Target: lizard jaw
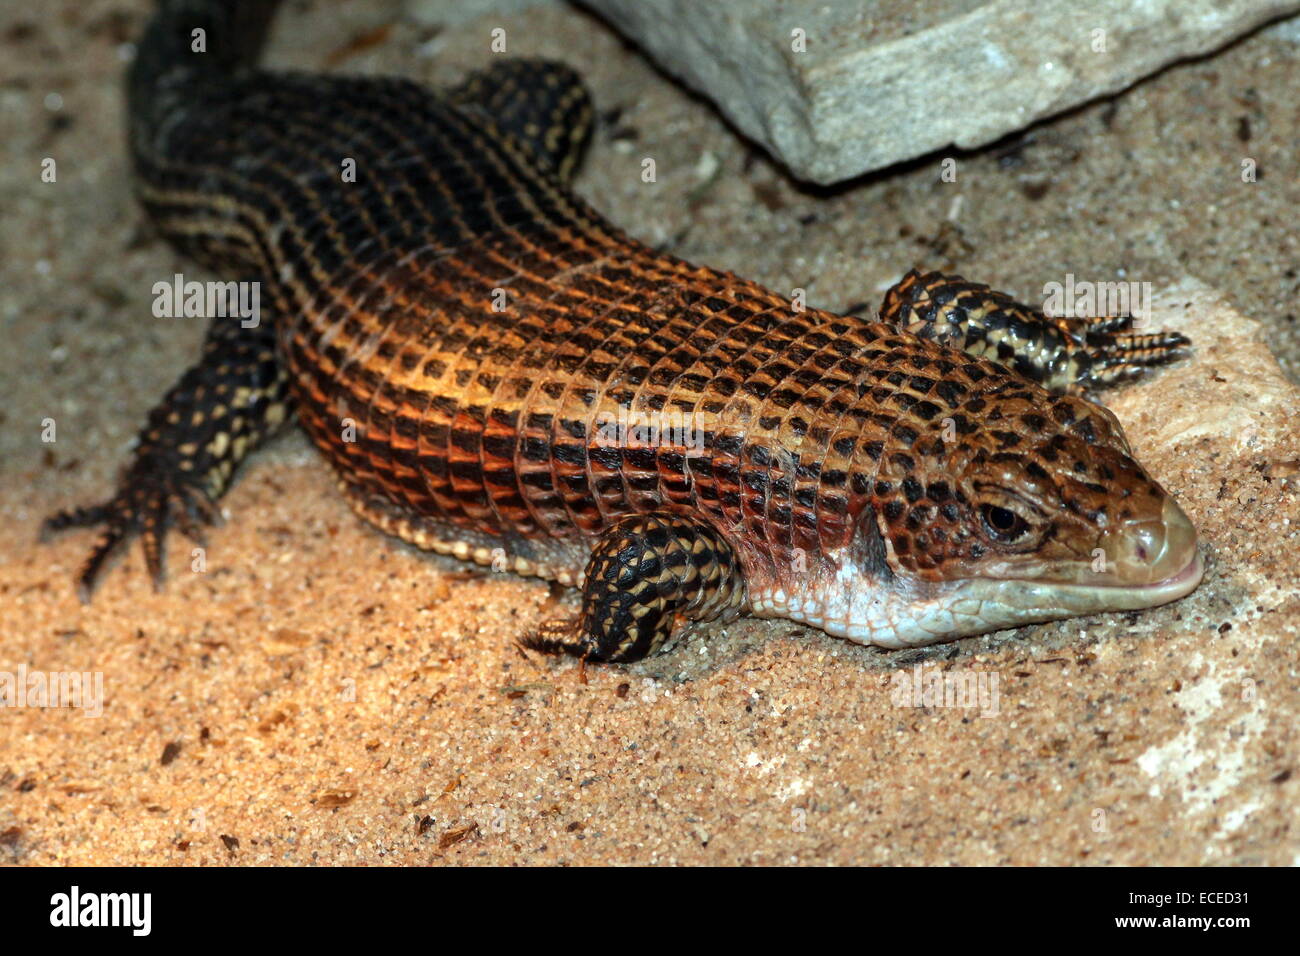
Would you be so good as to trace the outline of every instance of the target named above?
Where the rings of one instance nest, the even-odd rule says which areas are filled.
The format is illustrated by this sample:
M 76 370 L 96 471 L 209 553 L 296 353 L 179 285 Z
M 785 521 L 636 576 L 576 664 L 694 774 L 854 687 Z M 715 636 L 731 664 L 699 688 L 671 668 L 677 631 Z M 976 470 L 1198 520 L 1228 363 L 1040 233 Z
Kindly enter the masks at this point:
M 1172 602 L 1186 596 L 1198 586 L 1204 573 L 1204 560 L 1196 551 L 1180 571 L 1159 581 L 1143 584 L 1082 584 L 1030 579 L 976 578 L 940 584 L 924 595 L 871 587 L 846 590 L 830 603 L 778 590 L 754 595 L 751 613 L 763 617 L 778 617 L 805 623 L 857 643 L 895 649 L 924 646 L 1011 627 L 1108 612 L 1140 610 Z

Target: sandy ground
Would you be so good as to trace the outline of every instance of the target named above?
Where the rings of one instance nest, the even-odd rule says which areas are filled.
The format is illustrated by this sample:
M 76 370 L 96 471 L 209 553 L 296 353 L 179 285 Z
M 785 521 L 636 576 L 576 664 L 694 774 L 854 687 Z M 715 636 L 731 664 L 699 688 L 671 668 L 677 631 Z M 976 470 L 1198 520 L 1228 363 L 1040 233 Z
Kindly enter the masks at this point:
M 573 603 L 571 594 L 420 554 L 358 523 L 301 434 L 288 434 L 254 459 L 224 504 L 230 520 L 211 537 L 206 574 L 190 573 L 185 547 L 173 545 L 168 589 L 155 595 L 132 547 L 84 608 L 69 583 L 92 535 L 34 543 L 42 515 L 105 496 L 147 410 L 197 351 L 199 325 L 150 316 L 151 285 L 185 265 L 147 230 L 129 193 L 118 78 L 146 2 L 55 0 L 27 13 L 10 4 L 0 16 L 0 210 L 0 383 L 0 671 L 101 673 L 103 715 L 35 707 L 0 710 L 0 860 L 24 863 L 1153 863 L 1300 863 L 1296 770 L 1300 705 L 1299 394 L 1292 384 L 1300 373 L 1294 209 L 1300 208 L 1297 28 L 1275 28 L 982 152 L 958 156 L 958 182 L 940 182 L 938 155 L 834 190 L 802 190 L 587 14 L 545 7 L 434 30 L 397 21 L 391 2 L 291 3 L 269 53 L 282 66 L 397 72 L 443 84 L 486 60 L 489 27 L 505 26 L 513 53 L 563 57 L 588 75 L 603 117 L 579 187 L 617 222 L 652 242 L 837 308 L 869 302 L 913 263 L 954 270 L 1029 297 L 1070 271 L 1082 279 L 1149 281 L 1160 295 L 1155 324 L 1182 326 L 1198 343 L 1195 359 L 1112 398 L 1140 457 L 1180 499 L 1202 533 L 1209 570 L 1201 590 L 1172 607 L 1015 630 L 899 655 L 858 647 L 788 623 L 739 621 L 640 666 L 588 669 L 520 655 L 511 639 Z M 938 674 L 985 691 L 973 708 L 948 699 L 922 706 L 900 689 Z M 643 157 L 657 159 L 658 183 L 640 181 Z M 40 181 L 43 158 L 57 160 L 57 183 Z M 1242 159 L 1257 161 L 1259 181 L 1242 183 Z M 41 442 L 43 419 L 55 420 L 57 442 Z

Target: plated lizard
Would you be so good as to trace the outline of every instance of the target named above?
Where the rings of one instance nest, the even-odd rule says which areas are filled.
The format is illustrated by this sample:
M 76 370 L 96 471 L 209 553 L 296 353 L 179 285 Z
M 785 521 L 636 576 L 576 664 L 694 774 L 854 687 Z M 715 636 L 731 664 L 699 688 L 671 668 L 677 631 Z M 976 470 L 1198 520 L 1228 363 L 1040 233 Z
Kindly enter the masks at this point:
M 87 600 L 110 553 L 138 533 L 154 580 L 163 578 L 163 539 L 172 525 L 198 537 L 243 459 L 293 414 L 335 470 L 353 508 L 374 525 L 422 548 L 582 588 L 582 613 L 525 637 L 527 646 L 603 661 L 632 661 L 659 650 L 687 624 L 749 614 L 801 621 L 857 642 L 904 648 L 1049 619 L 1154 606 L 1189 594 L 1203 576 L 1194 527 L 1173 499 L 1135 459 L 1117 418 L 1084 394 L 1183 355 L 1189 342 L 1177 333 L 1135 334 L 1127 317 L 1061 320 L 963 278 L 912 270 L 889 292 L 874 319 L 804 307 L 754 282 L 653 250 L 609 224 L 569 187 L 593 122 L 591 99 L 578 74 L 562 63 L 504 60 L 440 95 L 406 79 L 271 72 L 256 63 L 271 4 L 162 0 L 145 31 L 129 74 L 129 137 L 140 199 L 163 237 L 223 278 L 258 282 L 267 307 L 257 327 L 215 317 L 200 357 L 152 412 L 117 493 L 104 504 L 57 514 L 44 527 L 105 526 L 77 581 Z

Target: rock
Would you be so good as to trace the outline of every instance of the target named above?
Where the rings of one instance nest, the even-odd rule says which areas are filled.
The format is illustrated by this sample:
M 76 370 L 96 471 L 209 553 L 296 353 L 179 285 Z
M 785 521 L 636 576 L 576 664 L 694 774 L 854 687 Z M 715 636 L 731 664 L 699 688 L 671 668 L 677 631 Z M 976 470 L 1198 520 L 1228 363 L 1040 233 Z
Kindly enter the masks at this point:
M 1097 395 L 1119 416 L 1139 460 L 1177 497 L 1197 527 L 1209 571 L 1198 591 L 1166 609 L 1160 625 L 1149 616 L 1134 627 L 1117 616 L 1089 630 L 1098 641 L 1096 664 L 1116 688 L 1126 667 L 1133 676 L 1118 694 L 1133 696 L 1116 710 L 1131 715 L 1132 764 L 1122 789 L 1146 788 L 1143 813 L 1163 807 L 1165 832 L 1176 834 L 1199 863 L 1259 864 L 1267 840 L 1253 844 L 1246 835 L 1270 813 L 1294 814 L 1294 795 L 1279 792 L 1291 775 L 1289 758 L 1277 758 L 1276 742 L 1297 720 L 1296 680 L 1291 675 L 1280 680 L 1269 661 L 1275 654 L 1293 655 L 1300 616 L 1295 559 L 1300 542 L 1300 387 L 1288 380 L 1268 347 L 1264 327 L 1235 310 L 1222 293 L 1185 278 L 1153 296 L 1149 330 L 1177 329 L 1193 339 L 1193 355 L 1137 384 Z M 1147 625 L 1161 628 L 1155 646 L 1133 638 Z M 1297 860 L 1293 846 L 1281 859 Z
M 1240 505 L 1226 494 L 1233 482 L 1262 476 L 1277 514 L 1300 517 L 1299 491 L 1300 451 L 1300 387 L 1287 378 L 1267 344 L 1264 326 L 1238 312 L 1222 293 L 1187 277 L 1149 296 L 1150 320 L 1139 331 L 1181 331 L 1193 341 L 1190 358 L 1156 371 L 1134 384 L 1099 392 L 1092 397 L 1116 412 L 1141 462 L 1187 505 L 1202 538 L 1222 560 L 1225 551 L 1215 545 L 1247 527 Z M 1283 538 L 1300 533 L 1287 522 L 1253 529 L 1259 543 L 1276 533 Z M 1290 597 L 1289 593 L 1272 593 L 1260 598 L 1259 609 Z M 1275 539 L 1268 548 L 1285 550 L 1291 547 Z M 1260 518 L 1268 510 L 1260 505 L 1250 519 Z
M 406 0 L 405 8 L 409 16 L 418 23 L 431 26 L 454 26 L 490 13 L 506 15 L 545 3 L 553 4 L 558 0 Z
M 1288 381 L 1266 343 L 1263 326 L 1232 308 L 1223 295 L 1190 278 L 1155 293 L 1151 303 L 1152 318 L 1145 331 L 1177 330 L 1192 338 L 1194 353 L 1191 359 L 1156 373 L 1145 383 L 1098 396 L 1124 420 L 1145 419 L 1143 440 L 1155 449 L 1172 449 L 1179 445 L 1210 438 L 1243 455 L 1243 468 L 1272 451 L 1300 451 L 1294 419 L 1300 408 L 1300 388 Z
M 646 49 L 666 69 L 714 101 L 733 123 L 779 158 L 798 177 L 825 185 L 949 146 L 975 148 L 1082 102 L 1116 92 L 1171 62 L 1213 50 L 1262 23 L 1300 9 L 1298 0 L 1098 0 L 1084 5 L 1065 0 L 934 0 L 918 6 L 913 0 L 837 0 L 800 4 L 779 0 L 750 0 L 744 3 L 700 3 L 696 0 L 581 0 Z

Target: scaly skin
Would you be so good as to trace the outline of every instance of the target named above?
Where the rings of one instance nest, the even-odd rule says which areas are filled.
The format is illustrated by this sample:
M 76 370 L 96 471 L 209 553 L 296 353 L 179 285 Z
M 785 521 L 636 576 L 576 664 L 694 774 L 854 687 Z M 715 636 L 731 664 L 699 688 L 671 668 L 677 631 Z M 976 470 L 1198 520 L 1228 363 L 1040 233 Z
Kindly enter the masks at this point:
M 1191 590 L 1201 575 L 1191 523 L 1133 457 L 1114 415 L 1076 394 L 1180 354 L 1182 336 L 1126 336 L 1123 320 L 1075 324 L 1053 319 L 961 278 L 911 273 L 889 294 L 879 321 L 803 308 L 751 281 L 655 252 L 610 226 L 567 188 L 592 115 L 584 87 L 567 67 L 515 60 L 479 74 L 442 98 L 406 80 L 266 73 L 249 64 L 245 5 L 165 1 L 141 44 L 131 81 L 132 144 L 141 199 L 166 237 L 224 277 L 260 280 L 275 334 L 229 333 L 158 410 L 122 491 L 106 505 L 53 519 L 52 527 L 106 522 L 107 530 L 81 577 L 88 592 L 107 553 L 138 530 L 156 575 L 167 525 L 223 494 L 234 468 L 289 406 L 335 470 L 357 511 L 381 528 L 425 548 L 585 587 L 582 618 L 548 626 L 528 644 L 600 660 L 633 660 L 662 647 L 680 624 L 746 612 L 803 621 L 857 641 L 893 646 L 927 643 L 1031 621 L 1163 603 Z M 194 27 L 208 31 L 208 53 L 189 51 Z M 256 361 L 232 362 L 236 346 Z

